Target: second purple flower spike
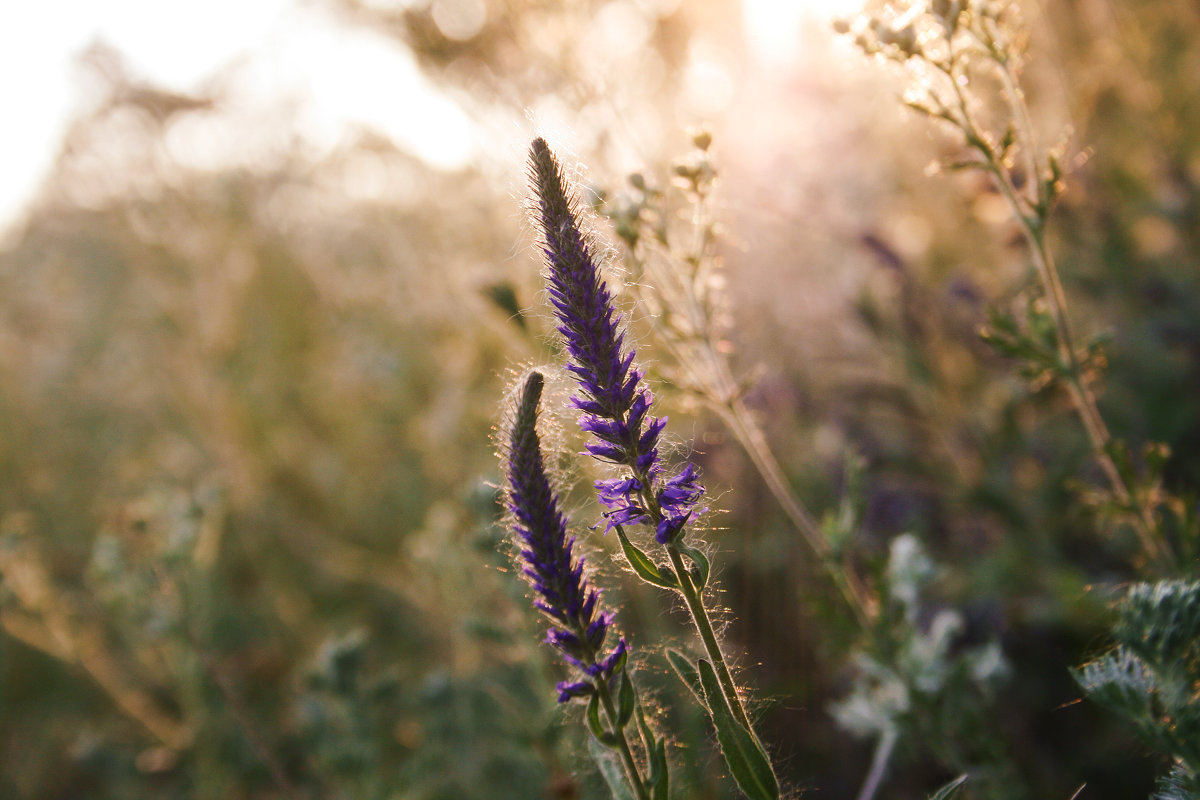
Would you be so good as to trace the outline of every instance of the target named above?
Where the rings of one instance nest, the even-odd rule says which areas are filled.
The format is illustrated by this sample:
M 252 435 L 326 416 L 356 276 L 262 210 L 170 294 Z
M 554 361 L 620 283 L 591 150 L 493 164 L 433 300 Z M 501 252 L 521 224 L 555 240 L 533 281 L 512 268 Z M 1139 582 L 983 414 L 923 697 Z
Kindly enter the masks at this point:
M 598 593 L 586 583 L 583 560 L 572 557 L 574 539 L 567 536 L 566 522 L 545 472 L 536 426 L 537 410 L 543 386 L 543 375 L 533 371 L 526 380 L 511 431 L 507 454 L 508 510 L 512 514 L 514 532 L 520 537 L 524 573 L 539 597 L 534 604 L 551 620 L 546 641 L 559 650 L 567 661 L 591 679 L 608 682 L 625 661 L 626 645 L 624 638 L 607 654 L 603 650 L 613 615 L 598 610 Z M 575 697 L 595 694 L 597 684 L 593 680 L 559 683 L 560 703 Z

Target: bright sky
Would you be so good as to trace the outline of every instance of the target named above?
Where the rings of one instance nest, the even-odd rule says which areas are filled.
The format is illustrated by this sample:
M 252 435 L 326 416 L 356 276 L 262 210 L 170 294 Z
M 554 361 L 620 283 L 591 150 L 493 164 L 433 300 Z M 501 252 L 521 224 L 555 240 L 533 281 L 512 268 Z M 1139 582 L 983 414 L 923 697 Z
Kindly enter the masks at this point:
M 332 146 L 348 123 L 369 125 L 434 164 L 452 168 L 469 158 L 474 148 L 471 123 L 457 106 L 428 86 L 405 51 L 373 34 L 343 26 L 312 8 L 287 0 L 38 0 L 19 3 L 2 0 L 8 7 L 0 13 L 0 108 L 6 109 L 6 123 L 0 130 L 0 231 L 11 224 L 49 169 L 72 111 L 88 107 L 76 59 L 91 43 L 104 42 L 122 54 L 134 76 L 171 90 L 189 92 L 236 59 L 241 63 L 237 91 L 243 113 L 269 115 L 269 109 L 288 102 L 300 104 L 303 134 L 319 146 Z M 805 15 L 831 17 L 861 4 L 861 0 L 743 0 L 746 29 L 764 59 L 787 58 L 794 47 L 797 28 Z M 482 0 L 444 0 L 433 7 L 452 6 L 458 15 L 438 24 L 476 24 L 469 10 L 484 8 Z M 201 130 L 189 140 L 201 143 L 212 136 Z M 205 154 L 193 152 L 194 159 L 203 164 Z
M 764 59 L 780 61 L 796 57 L 797 31 L 806 19 L 815 19 L 822 23 L 829 23 L 839 16 L 849 16 L 862 10 L 866 0 L 742 0 L 743 16 L 747 35 L 754 44 L 756 52 Z
M 0 229 L 11 223 L 49 169 L 72 111 L 88 107 L 76 59 L 87 46 L 102 41 L 121 53 L 134 76 L 175 91 L 195 90 L 234 59 L 239 59 L 238 103 L 261 114 L 285 102 L 300 102 L 305 135 L 319 145 L 332 145 L 347 123 L 367 124 L 437 165 L 454 166 L 468 157 L 472 147 L 470 123 L 458 107 L 428 86 L 405 51 L 370 33 L 341 26 L 329 17 L 287 0 L 38 0 L 20 3 L 18 11 L 6 0 L 0 15 L 0 105 L 7 119 L 0 134 Z

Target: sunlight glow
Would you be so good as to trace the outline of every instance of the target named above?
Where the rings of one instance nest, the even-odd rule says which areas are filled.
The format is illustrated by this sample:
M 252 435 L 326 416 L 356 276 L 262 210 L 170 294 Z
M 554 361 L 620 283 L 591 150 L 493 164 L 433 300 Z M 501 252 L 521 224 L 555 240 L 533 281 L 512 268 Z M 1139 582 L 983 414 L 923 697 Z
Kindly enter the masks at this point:
M 382 37 L 346 27 L 309 6 L 287 0 L 210 0 L 204 3 L 164 3 L 153 0 L 48 0 L 23 4 L 18 24 L 0 25 L 0 101 L 20 122 L 6 127 L 0 157 L 0 231 L 13 221 L 51 168 L 69 120 L 95 102 L 79 79 L 78 56 L 98 41 L 117 49 L 135 78 L 177 93 L 200 92 L 214 78 L 233 92 L 228 120 L 193 121 L 173 136 L 167 147 L 188 167 L 215 169 L 246 150 L 239 137 L 258 136 L 265 125 L 286 121 L 289 107 L 298 114 L 296 135 L 323 150 L 335 145 L 352 126 L 372 128 L 434 165 L 445 168 L 461 167 L 473 152 L 472 125 L 460 108 L 423 79 L 409 54 Z M 481 23 L 482 0 L 442 0 L 440 22 L 464 35 Z
M 861 10 L 865 0 L 742 0 L 743 22 L 749 44 L 755 56 L 766 61 L 784 61 L 794 57 L 799 43 L 801 25 L 814 22 L 829 24 L 836 18 L 852 15 Z

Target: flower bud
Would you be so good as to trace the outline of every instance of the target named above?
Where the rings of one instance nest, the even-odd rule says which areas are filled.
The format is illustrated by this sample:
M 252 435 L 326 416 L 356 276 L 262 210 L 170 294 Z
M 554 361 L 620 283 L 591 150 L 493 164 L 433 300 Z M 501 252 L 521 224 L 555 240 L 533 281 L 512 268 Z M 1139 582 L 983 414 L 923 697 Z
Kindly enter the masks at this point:
M 896 47 L 908 56 L 913 56 L 918 52 L 919 48 L 915 31 L 911 25 L 908 25 L 894 32 L 894 36 L 892 42 Z

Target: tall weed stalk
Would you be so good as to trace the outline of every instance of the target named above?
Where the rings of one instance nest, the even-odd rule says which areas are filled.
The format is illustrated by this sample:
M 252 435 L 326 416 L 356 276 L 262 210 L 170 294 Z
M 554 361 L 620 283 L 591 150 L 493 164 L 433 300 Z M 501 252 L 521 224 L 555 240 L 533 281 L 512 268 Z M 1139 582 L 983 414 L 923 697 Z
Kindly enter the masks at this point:
M 1053 208 L 1065 188 L 1064 143 L 1048 148 L 1041 141 L 1020 82 L 1026 36 L 1016 3 L 1000 0 L 935 0 L 881 4 L 879 12 L 837 24 L 868 54 L 902 66 L 912 79 L 903 99 L 907 107 L 931 119 L 956 138 L 964 155 L 943 166 L 948 169 L 984 172 L 1004 200 L 1025 241 L 1036 283 L 1031 302 L 1016 311 L 993 308 L 981 336 L 1000 354 L 1010 359 L 1037 390 L 1063 391 L 1084 431 L 1105 484 L 1082 494 L 1081 499 L 1131 527 L 1140 546 L 1134 559 L 1137 571 L 1159 582 L 1133 584 L 1118 605 L 1115 649 L 1074 673 L 1088 696 L 1124 715 L 1144 742 L 1170 758 L 1171 768 L 1159 785 L 1159 798 L 1195 798 L 1200 790 L 1200 766 L 1191 744 L 1200 738 L 1199 662 L 1191 644 L 1197 637 L 1195 607 L 1200 585 L 1195 579 L 1196 523 L 1192 506 L 1163 487 L 1162 474 L 1170 454 L 1165 445 L 1150 442 L 1136 460 L 1126 442 L 1113 435 L 1101 411 L 1096 391 L 1106 363 L 1103 334 L 1082 342 L 1074 329 L 1066 290 L 1047 237 Z

